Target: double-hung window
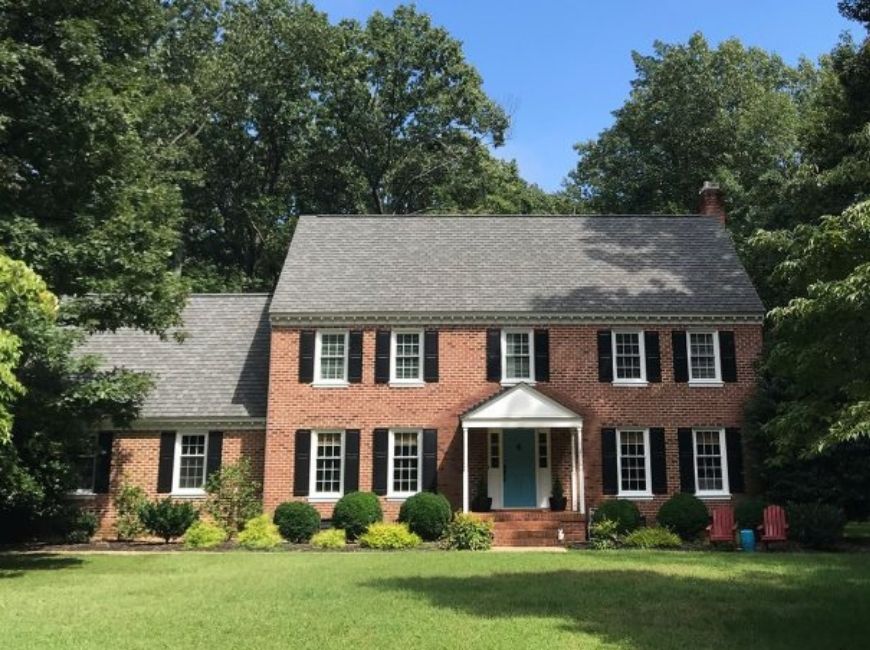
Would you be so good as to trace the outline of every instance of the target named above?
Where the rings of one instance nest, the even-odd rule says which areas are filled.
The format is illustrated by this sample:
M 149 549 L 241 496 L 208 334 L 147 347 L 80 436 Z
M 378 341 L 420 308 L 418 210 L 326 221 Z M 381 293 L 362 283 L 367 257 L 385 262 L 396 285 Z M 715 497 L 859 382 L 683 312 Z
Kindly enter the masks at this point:
M 421 384 L 423 380 L 423 334 L 421 330 L 393 330 L 391 334 L 391 371 L 390 379 L 391 383 L 408 384 Z
M 619 483 L 619 495 L 629 497 L 642 497 L 651 496 L 651 477 L 648 429 L 617 429 L 617 456 Z
M 410 496 L 420 491 L 422 475 L 422 430 L 391 430 L 389 441 L 389 465 L 388 469 L 389 483 L 388 496 L 401 498 Z
M 506 329 L 501 332 L 502 366 L 502 383 L 532 382 L 534 377 L 534 363 L 533 336 L 531 330 L 524 330 Z
M 93 494 L 95 486 L 96 464 L 97 454 L 93 451 L 77 456 L 74 461 L 74 469 L 76 481 L 74 494 L 85 495 Z M 96 441 L 92 441 L 92 445 L 96 446 Z
M 176 436 L 174 469 L 173 474 L 173 493 L 198 495 L 203 494 L 206 477 L 206 464 L 208 441 L 208 432 L 178 432 Z
M 696 482 L 696 494 L 700 496 L 713 496 L 729 494 L 729 488 L 727 470 L 727 455 L 724 429 L 693 429 L 694 458 Z
M 318 330 L 315 347 L 315 366 L 314 371 L 315 383 L 342 385 L 347 383 L 348 357 L 348 330 Z
M 614 383 L 646 383 L 646 371 L 644 342 L 643 331 L 620 331 L 612 331 L 612 341 L 613 371 Z
M 343 493 L 344 465 L 344 431 L 318 431 L 312 433 L 311 447 L 312 445 L 309 496 L 315 498 L 339 498 Z
M 721 383 L 721 373 L 718 331 L 689 331 L 686 338 L 687 342 L 689 364 L 689 382 L 694 383 Z

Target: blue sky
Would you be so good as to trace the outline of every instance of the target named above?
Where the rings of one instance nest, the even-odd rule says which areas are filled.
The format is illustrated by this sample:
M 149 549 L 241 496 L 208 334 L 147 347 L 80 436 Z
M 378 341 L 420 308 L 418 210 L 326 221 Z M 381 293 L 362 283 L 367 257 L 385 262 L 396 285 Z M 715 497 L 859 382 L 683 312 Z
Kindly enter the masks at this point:
M 685 42 L 694 31 L 701 31 L 713 44 L 733 36 L 748 44 L 774 51 L 792 64 L 802 55 L 814 59 L 831 49 L 842 31 L 849 30 L 858 37 L 862 28 L 839 17 L 835 0 L 608 0 L 604 1 L 556 0 L 419 0 L 416 5 L 463 43 L 466 55 L 483 76 L 486 92 L 512 114 L 512 127 L 507 144 L 495 152 L 500 158 L 517 159 L 522 176 L 548 190 L 557 189 L 577 160 L 571 145 L 593 137 L 612 122 L 611 112 L 625 102 L 634 73 L 630 55 L 632 50 L 649 53 L 654 40 Z M 315 4 L 335 21 L 341 18 L 364 19 L 377 9 L 389 13 L 399 2 L 385 0 L 315 0 Z

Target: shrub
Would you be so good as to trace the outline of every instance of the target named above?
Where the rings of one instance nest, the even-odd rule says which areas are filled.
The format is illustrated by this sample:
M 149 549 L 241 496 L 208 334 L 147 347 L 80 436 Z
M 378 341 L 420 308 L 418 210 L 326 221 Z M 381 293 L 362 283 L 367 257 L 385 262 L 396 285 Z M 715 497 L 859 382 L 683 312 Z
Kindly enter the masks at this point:
M 492 547 L 493 533 L 493 523 L 488 520 L 484 520 L 468 513 L 457 513 L 453 519 L 447 526 L 440 543 L 441 548 L 459 550 L 487 550 Z
M 170 497 L 162 500 L 144 503 L 140 511 L 140 518 L 146 530 L 152 534 L 163 539 L 168 544 L 171 539 L 182 536 L 187 530 L 198 518 L 199 514 L 191 503 L 173 501 Z
M 788 504 L 787 508 L 789 528 L 789 536 L 801 544 L 813 548 L 830 548 L 842 539 L 846 520 L 843 510 L 836 506 L 820 503 L 812 503 L 796 504 Z
M 140 512 L 147 499 L 146 493 L 141 487 L 131 484 L 125 476 L 113 500 L 116 511 L 115 529 L 118 540 L 127 541 L 143 536 L 146 530 L 140 518 Z
M 425 540 L 432 541 L 439 539 L 452 518 L 452 511 L 449 501 L 442 495 L 429 492 L 422 492 L 409 497 L 400 508 L 398 520 L 408 524 L 409 529 Z
M 631 501 L 615 499 L 605 501 L 596 509 L 592 519 L 593 523 L 605 520 L 610 520 L 616 523 L 616 531 L 619 535 L 623 535 L 636 529 L 641 525 L 641 515 L 636 505 Z
M 422 541 L 420 536 L 410 531 L 406 523 L 375 523 L 370 525 L 366 532 L 359 537 L 359 542 L 362 547 L 376 549 L 386 550 L 405 549 L 419 546 Z
M 623 543 L 627 547 L 646 549 L 663 548 L 679 548 L 681 544 L 680 537 L 666 528 L 659 526 L 639 528 L 628 535 L 624 538 Z
M 315 548 L 326 549 L 338 549 L 346 547 L 346 535 L 344 530 L 332 528 L 327 530 L 321 531 L 313 535 L 311 539 L 311 543 Z
M 186 548 L 211 548 L 220 545 L 226 538 L 226 532 L 222 527 L 214 523 L 199 520 L 193 523 L 188 529 L 184 535 L 183 541 Z
M 679 493 L 674 495 L 662 505 L 657 515 L 657 519 L 659 523 L 677 534 L 684 540 L 693 540 L 705 529 L 709 522 L 709 515 L 706 507 L 703 502 L 692 494 L 684 493 Z
M 260 485 L 251 478 L 250 461 L 245 457 L 235 463 L 223 466 L 209 476 L 205 488 L 208 495 L 203 508 L 225 531 L 227 540 L 240 531 L 245 523 L 262 512 L 260 493 Z
M 277 526 L 283 538 L 292 543 L 305 543 L 309 541 L 314 533 L 320 529 L 320 515 L 314 507 L 306 503 L 300 502 L 286 502 L 279 505 L 276 509 L 272 520 Z
M 370 492 L 351 492 L 340 498 L 335 506 L 333 514 L 333 525 L 337 528 L 345 529 L 348 540 L 354 540 L 364 533 L 371 524 L 382 521 L 383 516 L 378 496 Z
M 76 544 L 84 544 L 88 543 L 95 533 L 97 528 L 98 522 L 96 515 L 91 512 L 86 512 L 77 508 L 70 512 L 66 527 L 64 538 L 67 543 Z
M 618 548 L 621 543 L 621 538 L 618 531 L 619 525 L 616 521 L 609 519 L 601 519 L 592 523 L 589 530 L 589 535 L 588 548 L 592 550 L 601 550 Z
M 737 524 L 740 529 L 749 529 L 756 530 L 763 521 L 763 512 L 765 505 L 764 501 L 757 497 L 747 497 L 738 503 L 735 508 L 735 513 Z
M 270 520 L 267 514 L 262 514 L 247 521 L 238 536 L 238 542 L 242 547 L 253 550 L 262 550 L 271 549 L 281 544 L 282 540 L 278 527 Z

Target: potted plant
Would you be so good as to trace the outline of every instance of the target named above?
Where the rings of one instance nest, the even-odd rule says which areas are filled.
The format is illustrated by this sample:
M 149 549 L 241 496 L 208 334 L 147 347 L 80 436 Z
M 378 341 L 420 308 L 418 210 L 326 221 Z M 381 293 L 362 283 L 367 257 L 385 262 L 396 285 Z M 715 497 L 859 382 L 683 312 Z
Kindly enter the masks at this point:
M 565 496 L 562 484 L 559 478 L 554 478 L 552 482 L 552 493 L 549 500 L 551 511 L 558 511 L 560 512 L 565 510 L 567 505 L 567 499 Z
M 478 482 L 475 496 L 471 505 L 472 511 L 477 512 L 488 512 L 491 510 L 492 502 L 492 498 L 488 497 L 488 493 L 487 482 L 485 478 L 481 477 Z

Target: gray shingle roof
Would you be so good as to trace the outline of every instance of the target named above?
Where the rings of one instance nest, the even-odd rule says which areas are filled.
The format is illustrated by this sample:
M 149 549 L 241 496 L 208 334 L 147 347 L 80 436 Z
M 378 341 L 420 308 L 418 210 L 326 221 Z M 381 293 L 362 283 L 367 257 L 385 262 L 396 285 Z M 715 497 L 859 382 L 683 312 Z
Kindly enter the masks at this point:
M 436 216 L 303 216 L 298 223 L 270 309 L 271 315 L 286 317 L 327 314 L 470 314 L 675 315 L 763 315 L 763 305 L 739 261 L 728 233 L 715 218 L 696 215 L 684 216 L 604 216 L 582 217 L 515 216 L 440 217 Z
M 268 294 L 193 294 L 183 312 L 185 339 L 180 343 L 170 336 L 163 341 L 157 336 L 130 329 L 123 329 L 113 333 L 100 333 L 89 337 L 78 351 L 84 354 L 97 354 L 103 357 L 105 367 L 120 367 L 152 373 L 155 383 L 140 414 L 140 418 L 264 418 L 266 413 L 269 349 Z

